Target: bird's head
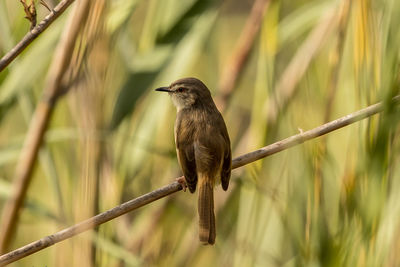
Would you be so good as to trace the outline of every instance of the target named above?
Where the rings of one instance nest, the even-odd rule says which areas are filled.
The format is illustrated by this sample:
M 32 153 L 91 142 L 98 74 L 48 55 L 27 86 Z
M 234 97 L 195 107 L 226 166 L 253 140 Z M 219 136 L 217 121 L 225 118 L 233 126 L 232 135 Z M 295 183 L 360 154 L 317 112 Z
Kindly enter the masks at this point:
M 155 89 L 157 91 L 168 92 L 174 104 L 177 108 L 179 112 L 179 110 L 193 106 L 196 103 L 203 102 L 207 102 L 212 101 L 211 95 L 209 89 L 199 80 L 195 78 L 184 78 L 173 82 L 170 86 L 166 87 L 162 87 Z

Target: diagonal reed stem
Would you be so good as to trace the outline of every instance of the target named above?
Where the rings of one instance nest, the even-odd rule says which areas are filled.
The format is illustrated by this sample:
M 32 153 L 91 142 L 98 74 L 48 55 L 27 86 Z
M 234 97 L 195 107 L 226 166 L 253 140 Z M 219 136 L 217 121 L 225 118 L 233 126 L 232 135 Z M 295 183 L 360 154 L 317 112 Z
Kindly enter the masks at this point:
M 18 224 L 19 212 L 24 203 L 25 197 L 32 178 L 32 174 L 38 153 L 42 143 L 44 135 L 60 93 L 64 76 L 70 64 L 71 59 L 71 55 L 75 47 L 75 42 L 81 30 L 81 27 L 87 17 L 89 0 L 80 0 L 76 5 L 69 22 L 62 36 L 53 58 L 49 71 L 47 84 L 43 91 L 43 95 L 36 107 L 30 123 L 18 161 L 15 173 L 12 196 L 8 199 L 2 211 L 2 218 L 0 226 L 0 253 L 6 252 Z
M 219 90 L 215 100 L 217 106 L 221 113 L 226 109 L 228 101 L 231 96 L 240 76 L 253 47 L 258 33 L 262 24 L 264 16 L 270 4 L 270 0 L 255 0 L 251 12 L 245 24 L 227 64 L 224 69 L 221 77 L 219 81 L 218 90 Z
M 150 203 L 174 193 L 182 190 L 181 185 L 176 181 L 153 191 L 131 200 L 109 210 L 99 214 L 82 222 L 51 235 L 45 237 L 1 256 L 0 257 L 0 267 L 18 260 L 43 249 L 88 230 L 92 229 L 104 223 L 131 211 L 135 210 Z M 384 110 L 385 104 L 381 102 L 355 112 L 307 131 L 297 134 L 254 151 L 235 158 L 232 163 L 232 169 L 238 168 L 255 161 L 287 149 L 294 146 L 336 130 L 374 115 Z M 400 105 L 400 94 L 392 99 L 392 105 Z

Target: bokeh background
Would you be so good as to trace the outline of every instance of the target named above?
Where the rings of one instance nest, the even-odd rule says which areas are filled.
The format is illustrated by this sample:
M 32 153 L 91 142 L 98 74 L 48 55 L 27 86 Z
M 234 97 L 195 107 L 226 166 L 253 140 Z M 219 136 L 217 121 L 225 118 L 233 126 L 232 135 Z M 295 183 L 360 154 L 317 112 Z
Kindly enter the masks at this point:
M 394 0 L 118 0 L 90 0 L 86 18 L 76 40 L 62 90 L 58 98 L 39 153 L 21 212 L 9 249 L 20 247 L 171 182 L 181 174 L 175 152 L 173 129 L 176 112 L 168 96 L 152 90 L 182 77 L 193 76 L 201 79 L 210 89 L 226 121 L 235 157 L 345 115 L 374 103 L 388 100 L 399 93 L 400 2 Z M 215 246 L 203 246 L 198 243 L 197 195 L 180 192 L 116 219 L 90 231 L 34 254 L 11 265 L 18 266 L 400 266 L 400 144 L 399 109 L 387 104 L 383 113 L 233 171 L 229 191 L 216 190 L 217 239 Z M 76 2 L 0 74 L 0 210 L 11 196 L 18 160 L 35 109 L 42 99 L 61 37 L 69 25 Z M 4 55 L 30 30 L 20 1 L 0 0 L 0 55 Z M 38 22 L 48 14 L 48 10 L 36 2 Z M 53 8 L 59 1 L 45 0 Z

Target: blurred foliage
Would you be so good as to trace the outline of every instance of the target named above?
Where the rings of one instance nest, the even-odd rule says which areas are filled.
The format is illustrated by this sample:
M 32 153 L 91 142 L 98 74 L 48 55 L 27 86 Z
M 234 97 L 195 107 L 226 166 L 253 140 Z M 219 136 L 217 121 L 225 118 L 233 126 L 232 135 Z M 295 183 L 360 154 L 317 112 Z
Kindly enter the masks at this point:
M 216 188 L 217 239 L 215 247 L 204 247 L 198 243 L 197 228 L 196 194 L 179 193 L 105 224 L 95 231 L 71 239 L 21 260 L 10 266 L 71 266 L 90 261 L 93 266 L 266 266 L 399 266 L 400 236 L 400 145 L 399 108 L 390 105 L 390 98 L 399 93 L 400 2 L 393 0 L 295 0 L 271 0 L 249 58 L 223 115 L 232 140 L 234 157 L 245 153 L 380 101 L 387 103 L 384 113 L 233 171 L 229 192 Z M 71 69 L 80 71 L 79 79 L 71 83 L 65 95 L 58 101 L 39 156 L 13 247 L 19 247 L 170 182 L 181 174 L 176 158 L 173 134 L 175 110 L 168 96 L 152 91 L 181 77 L 194 76 L 204 80 L 214 95 L 218 95 L 218 84 L 252 6 L 253 1 L 225 0 L 216 1 L 188 0 L 115 0 L 105 2 L 98 24 L 89 19 L 73 57 Z M 32 114 L 44 88 L 52 56 L 67 21 L 69 11 L 63 15 L 0 74 L 0 210 L 10 195 L 17 160 Z M 0 55 L 4 55 L 30 28 L 18 0 L 0 1 Z M 38 4 L 38 20 L 49 12 Z M 81 214 L 77 211 L 90 207 L 94 208 Z M 91 250 L 82 249 L 88 243 L 93 246 Z M 284 106 L 273 105 L 279 100 Z

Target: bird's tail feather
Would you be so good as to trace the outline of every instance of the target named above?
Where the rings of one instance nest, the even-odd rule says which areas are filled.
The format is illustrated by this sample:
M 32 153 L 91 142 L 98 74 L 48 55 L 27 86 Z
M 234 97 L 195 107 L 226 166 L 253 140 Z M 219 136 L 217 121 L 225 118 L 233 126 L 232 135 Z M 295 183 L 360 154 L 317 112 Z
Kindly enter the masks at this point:
M 199 179 L 199 188 L 198 186 L 199 192 L 198 204 L 199 222 L 199 237 L 200 241 L 204 244 L 211 244 L 211 245 L 215 243 L 216 231 L 215 225 L 214 204 L 213 189 L 212 180 L 207 178 L 203 179 Z

